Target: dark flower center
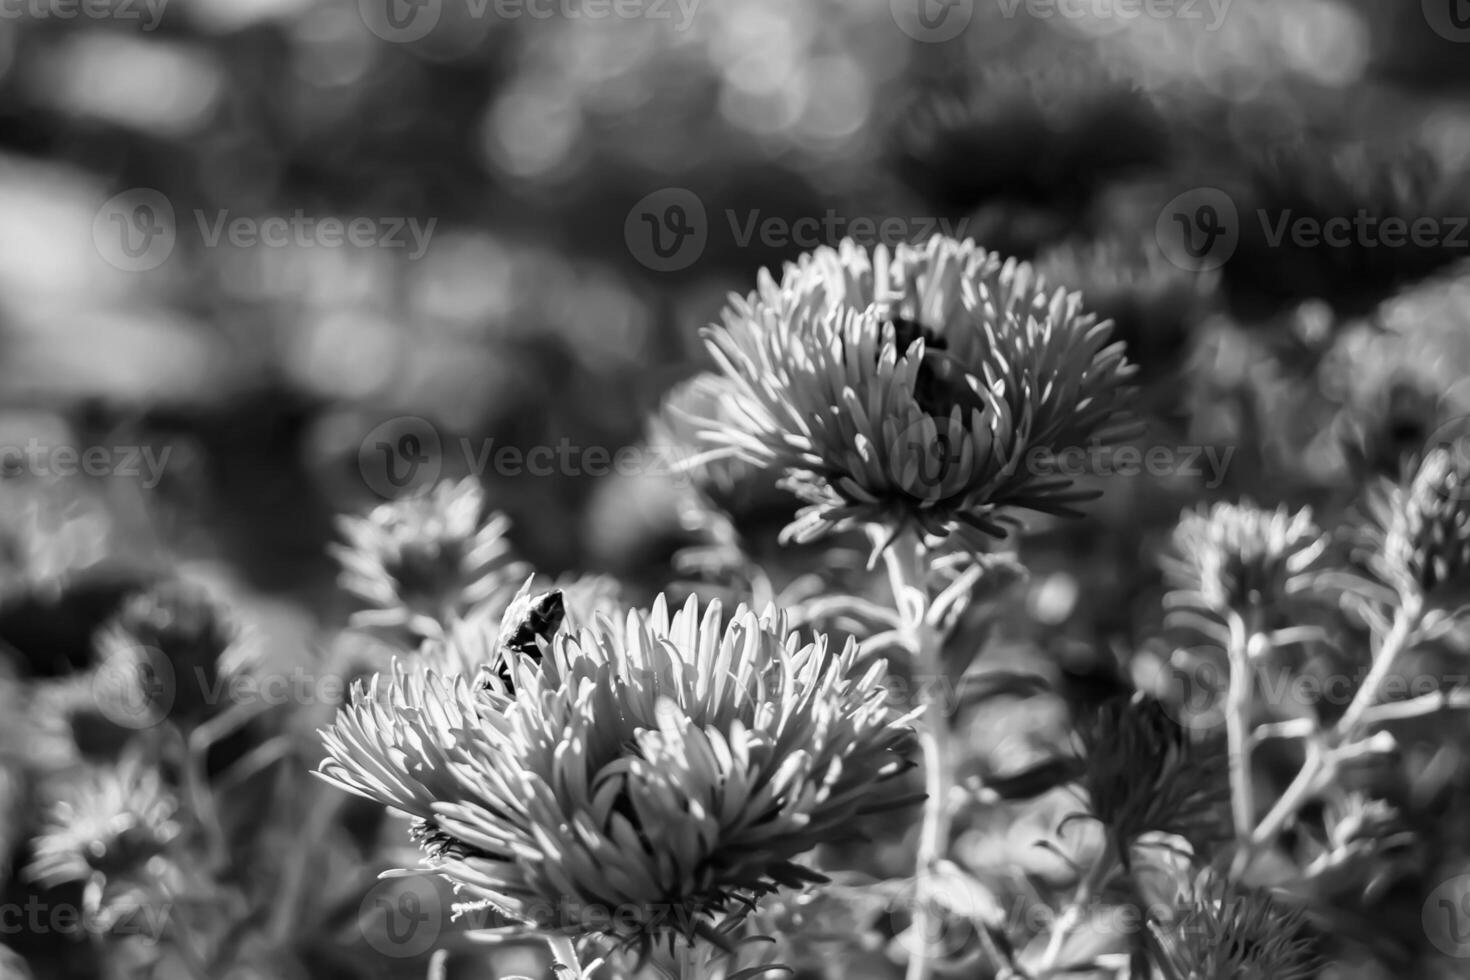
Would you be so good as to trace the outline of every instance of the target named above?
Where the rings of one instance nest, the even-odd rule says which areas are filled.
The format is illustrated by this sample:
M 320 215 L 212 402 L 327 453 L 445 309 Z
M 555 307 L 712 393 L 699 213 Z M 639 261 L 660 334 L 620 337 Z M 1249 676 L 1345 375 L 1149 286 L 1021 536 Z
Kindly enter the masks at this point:
M 903 355 L 916 340 L 923 339 L 925 348 L 916 378 L 914 392 L 915 401 L 927 414 L 944 418 L 958 401 L 953 385 L 945 383 L 947 342 L 937 332 L 918 322 L 904 317 L 895 316 L 886 321 L 894 327 L 896 351 Z

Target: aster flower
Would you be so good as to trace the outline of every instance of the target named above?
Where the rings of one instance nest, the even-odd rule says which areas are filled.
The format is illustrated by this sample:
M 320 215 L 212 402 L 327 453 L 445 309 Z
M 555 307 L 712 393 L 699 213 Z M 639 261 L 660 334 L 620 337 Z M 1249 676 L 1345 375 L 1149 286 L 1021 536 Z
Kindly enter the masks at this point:
M 130 599 L 115 618 L 100 631 L 95 644 L 101 671 L 109 674 L 111 680 L 152 678 L 152 690 L 110 691 L 105 684 L 93 683 L 97 696 L 122 693 L 131 705 L 102 705 L 103 714 L 118 721 L 120 712 L 131 712 L 141 720 L 144 712 L 159 720 L 165 716 L 185 724 L 197 723 L 213 713 L 212 696 L 218 688 L 218 679 L 244 669 L 247 647 L 239 642 L 239 630 L 223 609 L 198 585 L 182 581 L 165 581 Z
M 1284 906 L 1266 893 L 1237 886 L 1210 871 L 1201 872 L 1175 921 L 1158 932 L 1173 974 L 1183 980 L 1307 980 L 1316 977 L 1322 966 L 1315 953 L 1306 917 L 1300 909 Z
M 733 298 L 720 324 L 706 332 L 707 343 L 730 384 L 725 405 L 697 421 L 710 458 L 730 456 L 785 474 L 785 482 L 806 504 L 785 534 L 802 543 L 853 526 L 914 527 L 934 540 L 951 534 L 1003 535 L 1001 509 L 1014 507 L 1067 516 L 1096 493 L 1079 490 L 1052 465 L 1055 451 L 1120 437 L 1115 418 L 1125 398 L 1124 382 L 1131 371 L 1119 345 L 1108 346 L 1108 327 L 1082 311 L 1080 296 L 1049 288 L 1028 265 L 991 254 L 971 243 L 936 236 L 923 245 L 878 246 L 871 253 L 847 239 L 837 249 L 822 247 L 786 267 L 779 283 L 763 270 L 755 293 Z
M 1196 739 L 1170 715 L 1161 701 L 1141 694 L 1103 702 L 1081 734 L 1086 754 L 1082 783 L 1093 815 L 1100 821 L 1126 867 L 1133 844 L 1146 834 L 1168 834 L 1184 838 L 1198 851 L 1230 835 L 1225 812 L 1230 796 L 1225 748 L 1218 738 Z
M 484 682 L 396 665 L 393 674 L 360 686 L 325 737 L 324 779 L 410 815 L 430 862 L 471 900 L 485 902 L 518 922 L 549 932 L 597 931 L 644 951 L 680 936 L 709 938 L 766 892 L 823 879 L 795 859 L 818 844 L 849 833 L 856 815 L 891 804 L 879 786 L 905 769 L 909 732 L 887 706 L 881 662 L 859 674 L 854 642 L 834 653 L 823 636 L 803 645 L 773 609 L 760 616 L 742 606 L 725 622 L 718 602 L 701 611 L 693 600 L 671 615 L 661 596 L 652 611 L 557 634 L 539 660 L 512 652 L 513 696 L 491 671 Z
M 103 908 L 157 875 L 152 863 L 167 852 L 181 829 L 176 818 L 178 803 L 158 772 L 131 755 L 115 766 L 102 767 L 62 782 L 32 844 L 34 858 L 26 874 L 46 888 L 72 882 L 83 883 Z
M 1179 619 L 1188 619 L 1213 634 L 1217 623 L 1231 617 L 1270 612 L 1278 602 L 1311 586 L 1313 568 L 1327 547 L 1327 539 L 1313 522 L 1310 508 L 1292 512 L 1283 506 L 1270 512 L 1248 503 L 1218 503 L 1207 510 L 1183 512 L 1173 536 L 1176 555 L 1165 560 L 1165 571 L 1174 589 L 1167 600 Z
M 1427 452 L 1410 479 L 1403 483 L 1381 485 L 1368 502 L 1370 522 L 1365 538 L 1364 558 L 1370 571 L 1402 600 L 1433 600 L 1456 593 L 1470 567 L 1470 462 L 1463 452 L 1448 446 L 1436 446 Z
M 330 549 L 342 566 L 341 586 L 373 607 L 353 615 L 352 624 L 358 626 L 405 627 L 422 636 L 439 635 L 444 624 L 504 597 L 527 575 L 524 565 L 512 559 L 506 535 L 511 522 L 502 513 L 486 511 L 483 491 L 473 476 L 458 482 L 444 481 L 427 490 L 379 505 L 363 517 L 341 516 L 338 524 L 348 544 Z

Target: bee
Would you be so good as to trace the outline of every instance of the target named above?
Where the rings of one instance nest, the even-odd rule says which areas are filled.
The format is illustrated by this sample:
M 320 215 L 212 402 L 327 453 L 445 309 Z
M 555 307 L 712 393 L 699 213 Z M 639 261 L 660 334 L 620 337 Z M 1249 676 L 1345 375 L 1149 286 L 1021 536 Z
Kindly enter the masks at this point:
M 509 694 L 514 694 L 512 665 L 517 657 L 524 657 L 539 665 L 542 655 L 541 642 L 549 644 L 565 620 L 564 594 L 556 588 L 545 592 L 535 593 L 524 590 L 513 600 L 503 617 L 496 645 L 498 657 L 494 670 Z

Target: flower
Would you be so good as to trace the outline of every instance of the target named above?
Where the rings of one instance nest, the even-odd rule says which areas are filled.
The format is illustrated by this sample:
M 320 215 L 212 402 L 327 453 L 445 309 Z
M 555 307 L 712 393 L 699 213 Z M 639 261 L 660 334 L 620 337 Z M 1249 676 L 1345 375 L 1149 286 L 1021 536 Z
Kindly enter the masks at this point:
M 1218 284 L 1217 274 L 1192 272 L 1168 260 L 1151 234 L 1134 236 L 1113 234 L 1094 240 L 1064 242 L 1040 256 L 1035 265 L 1046 280 L 1080 292 L 1091 309 L 1113 324 L 1113 336 L 1125 343 L 1131 359 L 1139 365 L 1145 379 L 1163 377 L 1181 365 L 1189 349 L 1192 329 L 1204 312 Z
M 1086 761 L 1082 782 L 1090 802 L 1091 812 L 1105 828 L 1120 859 L 1127 866 L 1132 845 L 1147 833 L 1168 834 L 1185 838 L 1197 851 L 1229 835 L 1224 809 L 1230 799 L 1226 756 L 1219 738 L 1196 739 L 1170 715 L 1160 700 L 1140 694 L 1103 702 L 1082 732 Z
M 1322 969 L 1307 931 L 1306 915 L 1299 909 L 1284 906 L 1265 893 L 1240 887 L 1207 870 L 1198 876 L 1178 918 L 1161 932 L 1165 940 L 1165 953 L 1175 976 L 1189 980 L 1310 980 Z
M 176 818 L 179 803 L 158 772 L 140 761 L 136 755 L 128 755 L 116 766 L 99 767 L 62 782 L 32 843 L 34 857 L 26 875 L 48 888 L 73 881 L 105 886 L 110 893 L 147 880 L 150 874 L 146 869 L 154 858 L 165 853 L 181 830 Z
M 622 626 L 603 616 L 596 625 L 558 633 L 539 660 L 513 652 L 514 695 L 490 673 L 485 683 L 402 666 L 355 689 L 352 701 L 323 735 L 327 756 L 319 772 L 327 781 L 415 817 L 414 833 L 434 866 L 471 898 L 542 931 L 599 932 L 646 952 L 659 939 L 709 937 L 766 892 L 823 879 L 795 861 L 804 851 L 850 832 L 857 815 L 890 804 L 878 788 L 906 768 L 910 732 L 887 705 L 881 662 L 858 674 L 855 642 L 834 653 L 823 636 L 803 645 L 773 609 L 759 616 L 742 606 L 724 623 L 718 602 L 701 611 L 693 599 L 671 616 L 661 596 L 649 612 L 630 612 Z
M 1366 536 L 1366 563 L 1372 572 L 1403 599 L 1436 597 L 1442 592 L 1452 592 L 1470 570 L 1470 461 L 1459 447 L 1435 446 L 1427 451 L 1410 479 L 1403 483 L 1381 485 L 1367 503 L 1371 520 Z
M 1004 535 L 997 512 L 1009 506 L 1065 515 L 1096 493 L 1078 490 L 1054 464 L 1057 451 L 1121 437 L 1116 421 L 1130 372 L 1120 345 L 1108 345 L 1109 327 L 1082 311 L 1080 297 L 1050 288 L 1027 264 L 1003 259 L 972 244 L 936 235 L 923 245 L 878 246 L 871 253 L 847 239 L 837 249 L 822 247 L 787 266 L 779 283 L 763 269 L 755 293 L 731 299 L 720 324 L 706 331 L 706 341 L 729 384 L 722 404 L 698 417 L 698 430 L 711 458 L 728 456 L 783 473 L 785 483 L 806 504 L 784 534 L 802 543 L 853 526 L 915 527 L 930 537 Z
M 1148 95 L 1121 72 L 1099 60 L 1070 50 L 1065 57 L 1051 56 L 983 67 L 958 91 L 925 92 L 903 113 L 893 135 L 899 176 L 943 213 L 963 212 L 989 201 L 1017 201 L 1048 206 L 1068 217 L 1084 208 L 1093 195 L 1124 173 L 1160 165 L 1168 158 L 1166 123 Z
M 379 505 L 363 517 L 341 516 L 338 523 L 348 545 L 331 547 L 342 567 L 341 586 L 373 607 L 353 615 L 354 626 L 405 627 L 422 636 L 438 636 L 447 623 L 499 598 L 508 599 L 515 585 L 526 578 L 527 568 L 511 558 L 511 548 L 505 536 L 511 522 L 502 513 L 486 511 L 483 491 L 473 476 L 458 482 L 444 481 L 427 490 Z
M 138 686 L 121 693 L 136 700 L 131 709 L 139 713 L 150 710 L 185 723 L 196 723 L 211 715 L 219 678 L 244 669 L 246 646 L 237 642 L 239 631 L 223 610 L 199 585 L 174 579 L 157 584 L 128 601 L 113 620 L 99 632 L 96 642 L 99 672 L 136 681 L 151 677 L 159 682 L 148 689 Z M 127 706 L 103 705 L 103 716 L 129 710 Z M 94 674 L 93 688 L 100 695 L 106 688 Z
M 1165 560 L 1165 571 L 1175 589 L 1168 601 L 1175 609 L 1201 613 L 1219 620 L 1268 611 L 1283 598 L 1293 595 L 1312 585 L 1311 570 L 1327 547 L 1327 539 L 1314 523 L 1309 507 L 1291 513 L 1284 505 L 1271 512 L 1247 503 L 1218 503 L 1206 510 L 1183 512 L 1172 537 L 1177 555 Z

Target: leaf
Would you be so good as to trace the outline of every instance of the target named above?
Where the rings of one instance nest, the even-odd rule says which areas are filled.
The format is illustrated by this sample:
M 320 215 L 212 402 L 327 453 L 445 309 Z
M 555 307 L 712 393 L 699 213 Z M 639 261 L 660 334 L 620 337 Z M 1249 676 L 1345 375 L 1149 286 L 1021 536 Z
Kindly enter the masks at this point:
M 1008 775 L 991 775 L 983 780 L 983 788 L 1006 801 L 1029 800 L 1080 778 L 1084 769 L 1082 761 L 1074 757 L 1055 757 Z
M 957 692 L 957 708 L 973 707 L 991 699 L 1005 697 L 1027 698 L 1051 692 L 1052 686 L 1045 676 L 1031 672 L 997 670 L 968 674 L 960 679 Z

